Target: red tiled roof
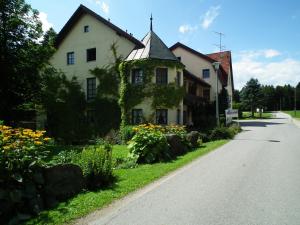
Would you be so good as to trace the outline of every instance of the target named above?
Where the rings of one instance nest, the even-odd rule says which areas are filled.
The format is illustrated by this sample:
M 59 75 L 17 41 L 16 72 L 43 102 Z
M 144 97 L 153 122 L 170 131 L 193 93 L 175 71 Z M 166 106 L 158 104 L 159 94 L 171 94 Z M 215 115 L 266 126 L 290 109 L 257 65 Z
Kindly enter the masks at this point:
M 215 53 L 207 54 L 207 56 L 214 60 L 219 61 L 221 64 L 224 70 L 227 74 L 228 75 L 230 70 L 231 62 L 231 52 L 229 51 L 223 51 L 225 52 L 221 52 Z
M 222 76 L 222 79 L 226 80 L 226 82 L 227 84 L 228 76 L 231 76 L 232 88 L 234 88 L 233 85 L 233 79 L 232 64 L 231 55 L 231 51 L 222 51 L 224 52 L 219 52 L 215 53 L 207 54 L 207 56 L 214 60 L 219 61 L 221 64 L 221 71 L 223 68 L 222 75 L 224 70 L 225 74 L 226 74 L 226 78 Z M 231 72 L 231 73 L 228 72 L 232 71 Z

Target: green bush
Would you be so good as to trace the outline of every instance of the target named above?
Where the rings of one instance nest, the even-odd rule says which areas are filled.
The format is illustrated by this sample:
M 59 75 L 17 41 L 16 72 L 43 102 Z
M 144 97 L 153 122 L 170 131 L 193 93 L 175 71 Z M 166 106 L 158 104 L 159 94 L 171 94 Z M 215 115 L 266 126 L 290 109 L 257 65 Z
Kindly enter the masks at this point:
M 209 142 L 210 140 L 210 136 L 206 133 L 199 132 L 199 139 L 201 139 L 203 143 Z
M 139 130 L 134 136 L 131 140 L 128 147 L 130 152 L 133 156 L 137 157 L 137 162 L 140 163 L 140 162 L 145 163 L 150 163 L 167 160 L 171 158 L 170 150 L 165 135 L 159 130 L 155 129 L 151 130 L 147 129 L 139 129 Z
M 241 131 L 241 129 L 238 125 L 234 124 L 229 127 L 217 127 L 211 131 L 210 136 L 209 134 L 209 139 L 212 140 L 228 139 L 232 139 L 235 135 Z
M 54 164 L 52 165 L 61 164 L 66 164 L 70 163 L 77 162 L 80 155 L 79 156 L 78 150 L 65 150 L 60 152 L 52 158 L 49 164 Z
M 227 128 L 235 135 L 242 131 L 241 127 L 238 125 L 238 124 L 234 123 L 229 127 Z
M 51 67 L 45 69 L 42 76 L 41 91 L 40 102 L 47 116 L 47 121 L 46 125 L 47 131 L 56 141 L 67 144 L 78 144 L 87 142 L 92 135 L 85 113 L 86 113 L 87 105 L 85 94 L 82 90 L 81 85 L 75 77 L 70 80 L 61 72 Z
M 136 131 L 134 129 L 135 126 L 129 125 L 127 125 L 120 128 L 120 135 L 123 142 L 126 143 L 130 140 L 131 140 L 134 135 L 135 135 Z
M 226 127 L 218 127 L 216 128 L 211 131 L 210 138 L 212 140 L 229 139 L 233 138 L 234 136 L 234 132 L 228 128 Z
M 129 155 L 131 156 L 124 158 L 118 157 L 113 159 L 114 168 L 119 169 L 127 169 L 134 168 L 138 166 L 137 161 L 137 157 L 133 155 Z
M 112 166 L 112 147 L 109 143 L 104 143 L 100 145 L 91 146 L 84 148 L 78 158 L 78 161 L 74 163 L 80 166 L 83 172 L 83 174 L 86 179 L 88 188 L 91 189 L 102 187 L 109 184 L 113 181 Z
M 46 147 L 52 143 L 51 139 L 44 136 L 46 131 L 34 131 L 30 129 L 17 128 L 13 128 L 8 126 L 0 125 L 0 186 L 3 182 L 7 184 L 16 182 L 21 183 L 27 179 L 31 179 L 32 171 L 34 167 L 43 163 L 43 159 L 46 158 L 49 152 L 48 152 Z

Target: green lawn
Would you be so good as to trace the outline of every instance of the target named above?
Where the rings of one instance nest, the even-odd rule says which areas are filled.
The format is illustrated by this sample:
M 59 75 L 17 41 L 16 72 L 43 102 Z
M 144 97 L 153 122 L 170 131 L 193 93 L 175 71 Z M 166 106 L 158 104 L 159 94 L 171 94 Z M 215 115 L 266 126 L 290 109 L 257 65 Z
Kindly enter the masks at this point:
M 242 112 L 243 118 L 240 119 L 268 119 L 272 118 L 272 113 L 266 112 L 262 113 L 262 117 L 260 117 L 260 114 L 255 112 L 254 114 L 254 118 L 251 117 L 251 112 Z
M 288 114 L 295 118 L 300 119 L 300 111 L 298 111 L 300 110 L 296 111 L 296 116 L 294 111 L 283 111 L 283 112 Z
M 39 216 L 26 222 L 26 224 L 62 224 L 70 222 L 75 219 L 84 216 L 93 211 L 101 208 L 109 204 L 113 201 L 122 197 L 140 188 L 182 166 L 228 142 L 227 140 L 221 140 L 202 144 L 203 146 L 194 151 L 192 151 L 183 156 L 179 157 L 171 162 L 141 165 L 132 169 L 117 169 L 113 172 L 117 178 L 116 182 L 112 187 L 94 192 L 87 192 L 79 194 L 66 202 L 61 203 L 55 208 L 51 210 L 42 212 Z M 128 152 L 125 146 L 114 146 L 113 153 L 113 157 L 119 157 L 126 156 Z

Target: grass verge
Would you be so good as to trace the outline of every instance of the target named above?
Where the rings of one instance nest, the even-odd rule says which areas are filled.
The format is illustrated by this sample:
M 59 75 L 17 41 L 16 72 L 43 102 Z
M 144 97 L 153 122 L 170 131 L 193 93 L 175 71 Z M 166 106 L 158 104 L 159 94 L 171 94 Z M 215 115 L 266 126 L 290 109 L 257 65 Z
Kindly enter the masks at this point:
M 300 119 L 300 111 L 298 111 L 300 110 L 296 111 L 296 116 L 294 111 L 283 111 L 283 112 L 288 114 L 294 118 Z
M 197 158 L 223 145 L 229 141 L 227 140 L 221 140 L 217 141 L 205 143 L 199 148 L 194 151 L 190 152 L 183 156 L 178 157 L 177 159 L 169 162 L 152 164 L 139 165 L 138 167 L 131 169 L 118 169 L 113 172 L 117 178 L 116 184 L 104 190 L 100 190 L 95 192 L 87 192 L 79 194 L 66 202 L 62 202 L 55 208 L 41 213 L 36 217 L 26 222 L 27 225 L 48 224 L 60 224 L 69 223 L 76 219 L 86 215 L 109 204 L 113 201 L 123 197 L 129 193 L 134 191 L 171 172 L 187 164 Z M 119 146 L 116 151 L 118 155 L 125 146 Z
M 251 112 L 242 112 L 242 116 L 244 117 L 239 119 L 244 120 L 260 119 L 271 119 L 273 117 L 272 113 L 270 113 L 266 112 L 262 113 L 262 117 L 260 117 L 260 114 L 255 112 L 254 114 L 254 118 L 252 117 L 251 116 Z

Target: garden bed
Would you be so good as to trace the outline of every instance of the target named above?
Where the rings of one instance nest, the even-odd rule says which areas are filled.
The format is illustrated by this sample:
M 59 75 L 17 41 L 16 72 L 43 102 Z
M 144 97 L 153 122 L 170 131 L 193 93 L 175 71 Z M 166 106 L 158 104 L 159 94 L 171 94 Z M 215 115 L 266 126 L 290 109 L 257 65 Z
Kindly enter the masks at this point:
M 220 141 L 209 142 L 204 144 L 199 148 L 184 155 L 179 157 L 175 160 L 169 162 L 150 164 L 143 164 L 131 169 L 115 169 L 114 174 L 117 180 L 112 186 L 103 190 L 81 193 L 65 202 L 60 203 L 58 206 L 50 210 L 42 212 L 39 216 L 28 221 L 26 224 L 63 224 L 86 215 L 94 210 L 99 209 L 109 204 L 113 201 L 123 197 L 129 193 L 134 191 L 171 172 L 183 166 L 197 158 L 221 146 L 228 142 L 225 140 L 218 140 Z M 118 145 L 113 147 L 113 155 L 118 156 L 122 155 L 125 156 L 128 152 L 127 147 Z

